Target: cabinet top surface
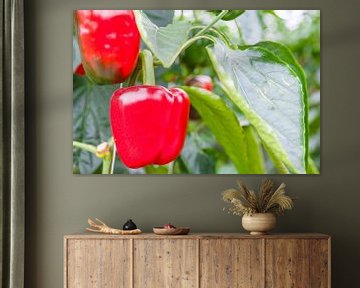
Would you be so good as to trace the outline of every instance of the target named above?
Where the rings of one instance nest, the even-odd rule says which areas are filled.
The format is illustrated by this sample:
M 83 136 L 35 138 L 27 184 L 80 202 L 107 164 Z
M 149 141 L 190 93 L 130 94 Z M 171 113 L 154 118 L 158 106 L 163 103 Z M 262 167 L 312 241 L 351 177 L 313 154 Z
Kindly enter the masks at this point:
M 172 238 L 177 239 L 229 239 L 310 239 L 328 239 L 331 237 L 328 235 L 317 233 L 298 233 L 276 234 L 257 235 L 253 235 L 242 233 L 190 233 L 187 235 L 157 235 L 153 233 L 144 233 L 136 235 L 113 235 L 97 233 L 91 233 L 85 232 L 83 233 L 78 233 L 66 235 L 63 237 L 66 239 L 165 239 L 163 238 L 170 239 Z

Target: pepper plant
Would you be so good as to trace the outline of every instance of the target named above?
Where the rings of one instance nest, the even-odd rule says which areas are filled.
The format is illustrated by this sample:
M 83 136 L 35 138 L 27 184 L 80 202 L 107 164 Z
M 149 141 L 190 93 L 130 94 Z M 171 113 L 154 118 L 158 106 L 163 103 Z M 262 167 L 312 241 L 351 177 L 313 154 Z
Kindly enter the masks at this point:
M 204 11 L 140 10 L 79 10 L 74 13 L 73 68 L 73 172 L 83 174 L 264 174 L 272 173 L 315 174 L 319 172 L 320 163 L 319 154 L 320 137 L 319 78 L 319 14 L 316 10 L 307 12 L 304 23 L 298 24 L 296 33 L 301 36 L 293 37 L 292 31 L 275 11 L 213 10 Z

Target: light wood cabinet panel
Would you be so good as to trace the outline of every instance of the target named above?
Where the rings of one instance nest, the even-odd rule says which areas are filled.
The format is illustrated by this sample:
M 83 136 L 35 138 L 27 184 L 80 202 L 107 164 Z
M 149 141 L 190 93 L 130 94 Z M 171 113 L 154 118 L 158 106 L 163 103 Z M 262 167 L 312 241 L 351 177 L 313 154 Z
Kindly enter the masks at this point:
M 130 240 L 74 240 L 68 242 L 67 249 L 67 275 L 65 287 L 78 288 L 127 288 L 131 287 L 131 257 Z
M 265 264 L 266 270 L 266 287 L 282 288 L 286 288 L 290 287 L 295 288 L 301 288 L 308 287 L 310 267 L 309 246 L 310 241 L 305 239 L 283 239 L 279 240 L 269 239 L 266 242 L 266 260 Z
M 64 248 L 64 288 L 70 288 L 290 288 L 331 288 L 330 237 L 322 234 L 294 234 L 253 236 L 246 234 L 207 234 L 203 233 L 180 236 L 159 236 L 152 234 L 145 234 L 128 236 L 92 234 L 65 235 Z
M 256 288 L 263 287 L 264 280 L 263 275 L 264 264 L 263 261 L 263 241 L 260 239 L 205 239 L 201 241 L 200 256 L 200 287 L 227 288 L 234 288 L 241 287 Z
M 184 287 L 193 288 L 197 287 L 197 245 L 198 241 L 191 239 L 171 239 L 134 240 L 134 271 L 137 271 L 134 275 L 134 288 L 144 288 L 167 287 L 179 288 Z

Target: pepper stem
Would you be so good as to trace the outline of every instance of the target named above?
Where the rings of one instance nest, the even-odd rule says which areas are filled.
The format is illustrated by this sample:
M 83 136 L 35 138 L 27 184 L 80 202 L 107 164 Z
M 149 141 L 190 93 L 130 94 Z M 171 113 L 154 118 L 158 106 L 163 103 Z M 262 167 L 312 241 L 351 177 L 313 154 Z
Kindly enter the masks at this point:
M 142 70 L 143 80 L 143 84 L 148 85 L 155 85 L 154 65 L 153 64 L 153 57 L 152 53 L 148 50 L 143 50 L 140 55 L 142 62 Z

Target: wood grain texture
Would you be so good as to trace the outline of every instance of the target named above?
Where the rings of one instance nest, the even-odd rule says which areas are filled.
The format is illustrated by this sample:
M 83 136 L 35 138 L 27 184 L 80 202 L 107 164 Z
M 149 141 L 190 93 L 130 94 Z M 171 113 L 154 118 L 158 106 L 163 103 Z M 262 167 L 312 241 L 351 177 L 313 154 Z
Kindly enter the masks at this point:
M 266 239 L 265 268 L 266 266 L 266 287 L 287 288 L 289 287 L 294 288 L 300 288 L 309 287 L 310 277 L 309 272 L 310 268 L 309 245 L 310 241 L 305 239 L 286 239 L 288 240 L 281 239 L 277 240 L 271 239 Z
M 289 288 L 331 288 L 331 256 L 330 237 L 322 234 L 276 234 L 257 236 L 250 236 L 246 234 L 210 234 L 204 233 L 177 236 L 146 234 L 129 236 L 86 234 L 66 235 L 64 241 L 64 288 L 93 288 L 97 287 L 114 288 L 221 288 Z
M 134 275 L 134 288 L 153 288 L 157 287 L 178 288 L 197 288 L 197 241 L 192 239 L 174 239 L 170 238 L 167 239 L 134 240 L 134 271 L 136 271 Z
M 131 288 L 131 257 L 130 240 L 80 240 L 71 240 L 67 239 L 67 270 L 65 282 L 65 288 Z
M 225 288 L 235 288 L 239 287 L 254 288 L 260 288 L 264 286 L 263 271 L 264 264 L 263 259 L 263 247 L 261 239 L 210 239 L 208 240 L 202 240 L 200 246 L 200 287 Z
M 326 288 L 330 287 L 326 284 L 330 283 L 329 279 L 330 269 L 330 261 L 329 241 L 322 239 L 315 239 L 310 241 L 310 287 L 313 288 Z

